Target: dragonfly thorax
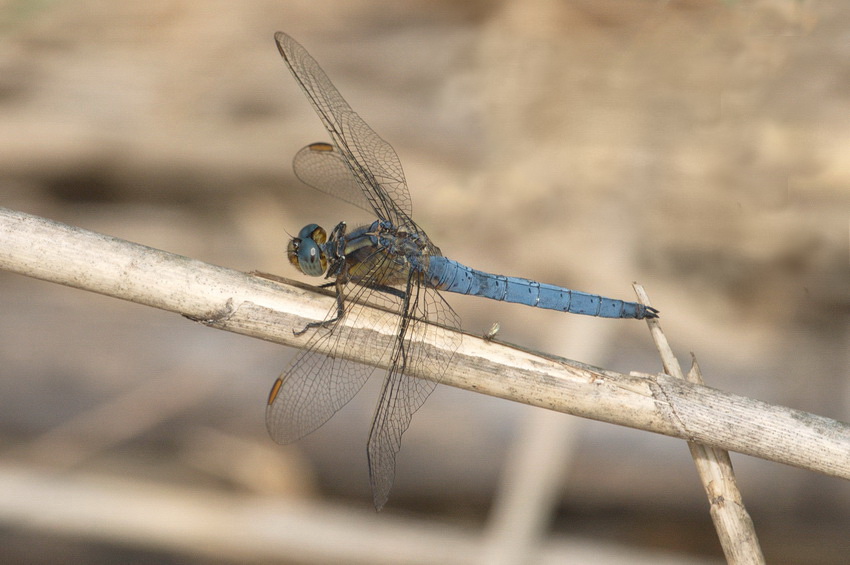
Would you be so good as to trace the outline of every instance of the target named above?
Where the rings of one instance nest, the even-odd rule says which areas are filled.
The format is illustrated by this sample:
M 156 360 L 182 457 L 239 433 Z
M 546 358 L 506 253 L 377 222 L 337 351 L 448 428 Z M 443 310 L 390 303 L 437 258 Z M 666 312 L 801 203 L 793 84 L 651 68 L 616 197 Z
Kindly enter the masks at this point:
M 327 241 L 327 234 L 325 230 L 316 224 L 309 224 L 301 229 L 297 237 L 291 239 L 287 247 L 287 255 L 290 262 L 302 273 L 312 276 L 321 276 L 327 270 L 328 264 L 326 256 L 321 246 Z

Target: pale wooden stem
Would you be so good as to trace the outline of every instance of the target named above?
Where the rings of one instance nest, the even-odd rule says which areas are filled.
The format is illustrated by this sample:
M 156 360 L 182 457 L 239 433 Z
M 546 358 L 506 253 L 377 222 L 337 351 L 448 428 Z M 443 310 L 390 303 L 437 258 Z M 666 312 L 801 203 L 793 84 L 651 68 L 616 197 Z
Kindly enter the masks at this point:
M 658 433 L 850 479 L 850 427 L 845 423 L 717 390 L 663 374 L 626 375 L 567 360 L 549 357 L 466 335 L 441 383 L 583 417 Z M 295 336 L 292 330 L 324 317 L 335 304 L 332 295 L 302 285 L 272 281 L 22 213 L 0 208 L 0 268 L 26 275 L 175 312 L 214 327 L 295 347 L 303 347 L 310 335 Z M 392 340 L 395 336 L 377 331 L 373 310 L 352 304 L 344 322 L 369 340 Z M 354 360 L 382 367 L 386 360 L 367 357 L 383 348 L 379 346 L 346 353 Z

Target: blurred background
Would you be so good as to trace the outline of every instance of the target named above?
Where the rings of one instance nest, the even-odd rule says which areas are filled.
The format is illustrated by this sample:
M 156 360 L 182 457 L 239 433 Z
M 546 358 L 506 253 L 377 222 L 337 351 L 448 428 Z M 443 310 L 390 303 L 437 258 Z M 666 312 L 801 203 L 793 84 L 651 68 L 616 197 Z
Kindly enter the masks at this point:
M 631 281 L 645 285 L 684 366 L 695 351 L 708 385 L 844 421 L 850 420 L 850 34 L 850 3 L 800 1 L 374 1 L 215 1 L 7 0 L 0 2 L 0 205 L 240 270 L 260 270 L 296 278 L 284 255 L 287 238 L 304 224 L 371 221 L 367 214 L 301 185 L 290 169 L 296 150 L 327 135 L 274 48 L 273 32 L 284 30 L 308 48 L 355 110 L 399 153 L 411 189 L 416 220 L 447 255 L 471 266 L 632 300 Z M 324 428 L 293 446 L 276 446 L 264 430 L 264 407 L 268 388 L 296 351 L 204 327 L 172 314 L 0 271 L 0 563 L 549 563 L 721 563 L 723 558 L 686 445 L 681 441 L 535 409 L 439 386 L 405 435 L 390 503 L 379 515 L 372 510 L 364 448 L 380 382 L 374 380 Z M 741 489 L 769 563 L 845 564 L 850 547 L 850 485 L 845 481 L 732 454 Z M 479 334 L 499 321 L 499 339 L 623 372 L 662 370 L 644 323 L 576 317 L 450 294 L 467 330 Z

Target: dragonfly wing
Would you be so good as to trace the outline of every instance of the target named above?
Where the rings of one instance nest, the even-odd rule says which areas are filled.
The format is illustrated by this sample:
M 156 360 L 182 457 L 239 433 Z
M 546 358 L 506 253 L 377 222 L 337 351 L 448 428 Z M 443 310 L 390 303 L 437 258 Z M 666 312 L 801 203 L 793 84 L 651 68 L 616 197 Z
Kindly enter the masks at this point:
M 283 444 L 294 442 L 319 428 L 355 395 L 373 372 L 375 368 L 312 351 L 305 351 L 298 356 L 291 367 L 280 376 L 272 389 L 266 412 L 267 429 L 275 442 Z
M 280 53 L 325 126 L 345 163 L 359 183 L 359 188 L 377 216 L 399 227 L 408 225 L 412 209 L 410 196 L 400 161 L 393 148 L 368 126 L 358 114 L 354 112 L 318 64 L 300 44 L 283 32 L 276 32 L 275 39 Z M 349 202 L 357 199 L 342 197 Z M 340 196 L 337 191 L 331 191 L 333 195 Z
M 412 416 L 421 406 L 444 375 L 461 340 L 461 334 L 456 329 L 460 322 L 459 317 L 435 290 L 417 285 L 410 286 L 411 298 L 408 308 L 408 324 L 402 324 L 391 356 L 392 364 L 383 385 L 382 391 L 373 422 L 368 444 L 368 454 L 371 482 L 375 507 L 380 510 L 386 502 L 394 480 L 396 457 L 401 445 L 401 437 L 409 426 Z M 428 379 L 414 377 L 410 374 L 422 375 Z
M 336 147 L 328 143 L 313 143 L 299 150 L 293 160 L 293 168 L 296 175 L 302 182 L 322 192 L 339 198 L 363 209 L 370 213 L 374 212 L 371 204 L 361 189 L 361 185 Z

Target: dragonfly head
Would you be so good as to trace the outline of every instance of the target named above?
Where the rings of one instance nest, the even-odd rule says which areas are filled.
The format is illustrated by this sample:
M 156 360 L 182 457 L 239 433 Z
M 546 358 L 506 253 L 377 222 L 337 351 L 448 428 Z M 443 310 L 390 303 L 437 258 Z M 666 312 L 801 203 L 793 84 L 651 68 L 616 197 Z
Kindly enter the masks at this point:
M 316 224 L 309 224 L 300 230 L 298 236 L 291 239 L 287 247 L 287 255 L 290 261 L 300 272 L 312 276 L 321 276 L 327 269 L 327 258 L 321 246 L 327 241 L 327 234 L 325 230 Z

